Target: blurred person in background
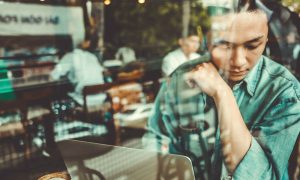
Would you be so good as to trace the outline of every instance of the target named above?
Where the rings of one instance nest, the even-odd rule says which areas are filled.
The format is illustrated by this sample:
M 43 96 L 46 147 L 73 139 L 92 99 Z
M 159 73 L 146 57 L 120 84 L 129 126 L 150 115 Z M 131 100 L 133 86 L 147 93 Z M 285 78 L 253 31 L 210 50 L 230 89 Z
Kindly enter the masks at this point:
M 81 43 L 78 47 L 71 52 L 65 54 L 55 68 L 51 73 L 51 77 L 56 80 L 66 76 L 70 82 L 75 86 L 74 92 L 69 94 L 78 104 L 83 105 L 83 100 L 82 91 L 85 86 L 90 85 L 103 84 L 104 80 L 103 73 L 105 69 L 101 65 L 95 55 L 88 51 L 90 48 L 90 41 L 86 40 Z M 99 94 L 95 95 L 89 95 L 87 98 L 87 106 L 102 104 L 106 98 L 106 94 Z
M 132 48 L 124 46 L 124 47 L 119 48 L 116 53 L 115 56 L 115 58 L 122 61 L 123 65 L 125 65 L 129 63 L 137 60 L 136 57 L 135 52 Z
M 197 52 L 198 48 L 199 50 L 200 44 L 200 39 L 197 34 L 197 32 L 191 32 L 185 37 L 183 37 L 178 40 L 179 48 L 173 51 L 168 53 L 163 59 L 162 66 L 162 71 L 165 76 L 170 76 L 173 71 L 178 67 L 185 62 L 189 60 L 192 60 L 197 58 L 201 56 Z

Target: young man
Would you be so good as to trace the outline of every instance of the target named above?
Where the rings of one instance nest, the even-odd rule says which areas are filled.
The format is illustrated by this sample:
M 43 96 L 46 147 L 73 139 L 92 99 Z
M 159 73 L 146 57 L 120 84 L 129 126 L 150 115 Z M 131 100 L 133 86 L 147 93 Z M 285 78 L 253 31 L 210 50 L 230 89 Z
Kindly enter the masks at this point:
M 201 56 L 197 53 L 196 53 L 200 46 L 200 41 L 199 37 L 195 34 L 191 34 L 186 37 L 180 38 L 178 41 L 180 48 L 177 49 L 167 54 L 164 58 L 162 64 L 162 71 L 165 76 L 170 76 L 173 71 L 179 66 L 183 63 L 189 60 L 192 60 L 197 58 Z
M 216 18 L 217 23 L 222 24 L 221 29 L 212 30 L 211 44 L 209 48 L 211 55 L 211 62 L 198 65 L 194 70 L 185 74 L 184 77 L 190 87 L 198 89 L 202 92 L 199 96 L 204 96 L 204 99 L 212 99 L 216 107 L 218 116 L 219 128 L 217 134 L 215 149 L 214 167 L 212 171 L 214 179 L 220 179 L 220 177 L 233 176 L 234 179 L 288 179 L 288 161 L 300 130 L 300 85 L 296 78 L 284 67 L 262 55 L 267 41 L 268 29 L 266 16 L 262 11 L 255 9 L 251 9 L 243 12 L 233 13 Z M 157 113 L 150 117 L 149 125 L 151 130 L 155 131 L 160 129 L 153 126 L 159 117 Z M 224 162 L 226 169 L 222 167 L 222 162 Z

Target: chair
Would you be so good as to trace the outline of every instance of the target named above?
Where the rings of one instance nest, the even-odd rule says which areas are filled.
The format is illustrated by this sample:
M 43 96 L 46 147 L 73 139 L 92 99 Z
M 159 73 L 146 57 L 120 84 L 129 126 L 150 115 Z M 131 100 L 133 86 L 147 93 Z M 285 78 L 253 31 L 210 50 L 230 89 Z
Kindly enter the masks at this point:
M 85 121 L 89 121 L 90 120 L 89 113 L 89 108 L 92 110 L 90 111 L 103 111 L 101 112 L 112 110 L 112 104 L 113 104 L 111 95 L 106 91 L 110 89 L 111 87 L 122 85 L 130 82 L 132 81 L 118 81 L 114 82 L 102 84 L 90 85 L 84 87 L 82 92 L 83 98 L 83 105 L 81 109 L 83 112 L 84 117 Z M 92 95 L 101 94 L 99 93 L 103 93 L 107 96 L 104 102 L 104 104 L 102 104 L 99 106 L 94 107 L 89 107 L 88 105 L 88 96 Z
M 30 159 L 34 151 L 32 140 L 33 140 L 33 128 L 36 124 L 40 123 L 44 124 L 45 117 L 49 117 L 51 114 L 50 105 L 49 101 L 44 99 L 49 99 L 49 93 L 52 91 L 48 89 L 44 91 L 40 90 L 38 94 L 36 92 L 28 91 L 16 95 L 16 98 L 9 100 L 5 101 L 1 101 L 0 108 L 2 113 L 9 112 L 13 112 L 17 114 L 16 116 L 12 117 L 11 121 L 0 126 L 0 137 L 3 147 L 10 150 L 7 154 L 7 151 L 1 154 L 11 160 L 17 159 L 23 157 L 18 150 L 22 148 L 23 152 L 25 161 Z M 44 131 L 49 131 L 46 127 Z
M 21 146 L 19 146 L 20 142 L 24 142 L 24 145 L 27 145 L 26 140 L 26 132 L 24 127 L 22 123 L 20 122 L 14 122 L 10 123 L 7 123 L 3 125 L 0 126 L 0 137 L 1 141 L 0 148 L 1 149 L 0 156 L 1 157 L 0 162 L 0 166 L 2 167 L 6 167 L 11 165 L 18 160 L 28 157 L 25 155 L 28 154 L 28 146 L 24 147 L 24 149 L 23 154 L 19 152 Z
M 89 114 L 88 113 L 88 106 L 87 97 L 90 95 L 94 95 L 102 93 L 105 93 L 108 97 L 111 96 L 107 93 L 106 92 L 108 89 L 116 85 L 115 83 L 104 83 L 106 84 L 101 84 L 85 86 L 83 89 L 83 110 L 85 115 Z
M 83 118 L 84 121 L 87 122 L 91 122 L 93 121 L 92 116 L 96 114 L 98 116 L 102 114 L 102 112 L 108 110 L 107 107 L 112 104 L 112 102 L 109 93 L 106 92 L 107 90 L 117 84 L 113 83 L 106 83 L 104 84 L 100 84 L 85 86 L 82 91 L 83 100 L 83 104 L 78 106 L 76 109 L 76 114 Z M 89 96 L 93 95 L 97 95 L 98 94 L 104 94 L 107 96 L 106 97 L 103 103 L 99 102 L 99 104 L 94 104 L 89 106 L 88 99 Z
M 24 110 L 16 110 L 14 115 L 10 115 L 10 121 L 0 125 L 0 130 L 1 150 L 0 157 L 1 155 L 1 160 L 0 164 L 6 167 L 13 164 L 21 161 L 25 161 L 29 160 L 32 156 L 36 149 L 33 145 L 33 128 L 37 123 L 41 121 L 43 115 L 48 114 L 48 111 L 43 111 L 38 114 L 35 112 L 33 113 L 31 108 Z M 28 109 L 31 111 L 28 113 Z

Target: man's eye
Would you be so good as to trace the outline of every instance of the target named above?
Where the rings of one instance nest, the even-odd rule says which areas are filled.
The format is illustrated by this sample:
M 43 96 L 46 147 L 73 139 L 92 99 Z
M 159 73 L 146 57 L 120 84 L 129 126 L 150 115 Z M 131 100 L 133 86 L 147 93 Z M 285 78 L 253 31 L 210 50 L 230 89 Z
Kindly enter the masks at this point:
M 246 43 L 245 47 L 246 49 L 253 50 L 259 47 L 261 43 L 257 44 L 249 44 L 247 45 Z

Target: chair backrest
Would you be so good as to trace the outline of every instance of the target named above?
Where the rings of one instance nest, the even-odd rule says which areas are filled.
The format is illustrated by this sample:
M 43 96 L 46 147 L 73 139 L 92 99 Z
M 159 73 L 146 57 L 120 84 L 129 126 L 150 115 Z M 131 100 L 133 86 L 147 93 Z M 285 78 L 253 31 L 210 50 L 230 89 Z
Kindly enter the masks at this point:
M 117 86 L 125 84 L 132 82 L 133 81 L 117 81 L 115 82 L 107 83 L 103 84 L 99 84 L 84 86 L 83 91 L 82 89 L 83 101 L 83 107 L 84 113 L 86 116 L 88 112 L 87 101 L 87 96 L 89 95 L 93 95 L 101 93 L 106 93 L 107 97 L 107 98 L 112 105 L 112 98 L 111 98 L 109 93 L 106 91 L 115 86 Z
M 112 82 L 112 83 L 99 84 L 93 85 L 89 85 L 84 87 L 83 90 L 83 95 L 85 99 L 87 97 L 85 96 L 92 95 L 105 92 L 105 91 L 114 86 L 118 84 L 116 82 Z

